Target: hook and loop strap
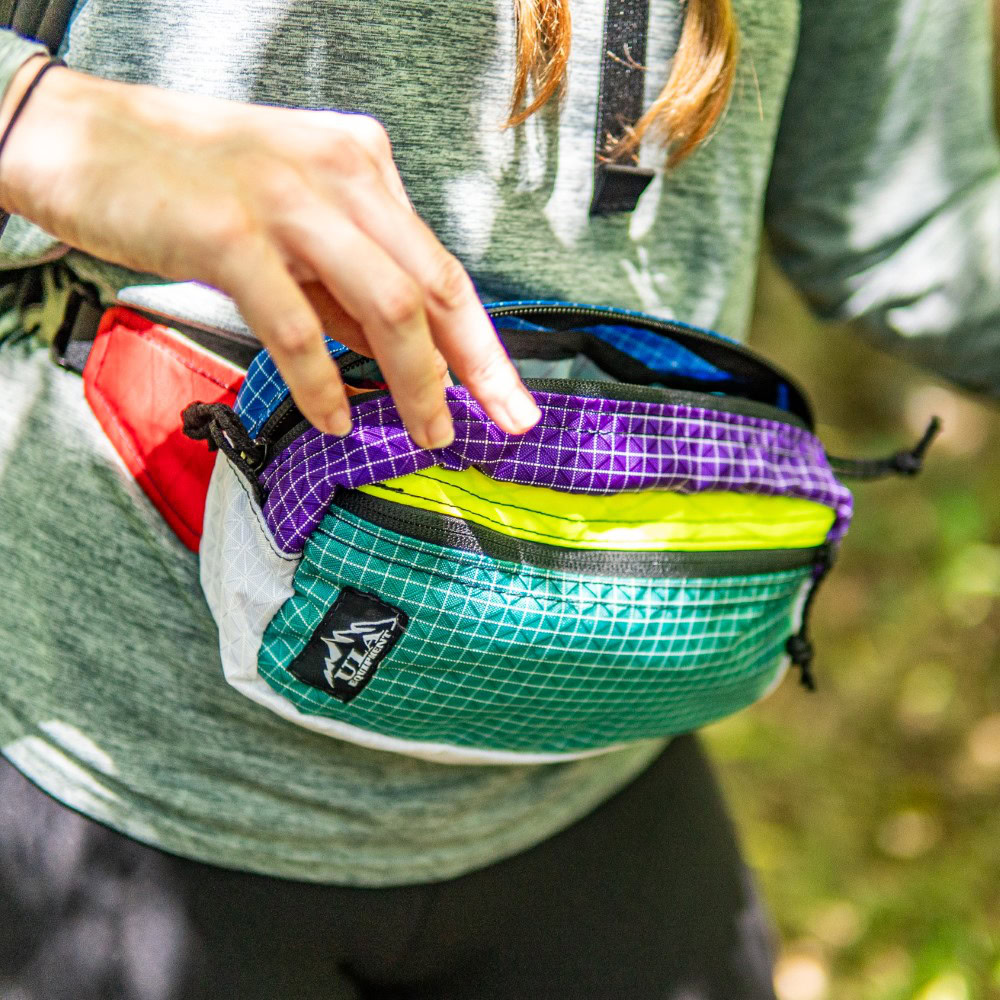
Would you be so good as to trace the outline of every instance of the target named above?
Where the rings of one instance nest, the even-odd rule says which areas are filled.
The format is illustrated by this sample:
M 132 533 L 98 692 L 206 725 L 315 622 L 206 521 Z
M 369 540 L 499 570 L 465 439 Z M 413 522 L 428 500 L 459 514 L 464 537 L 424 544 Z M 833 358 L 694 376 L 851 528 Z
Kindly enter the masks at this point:
M 594 189 L 590 215 L 600 215 L 632 211 L 654 175 L 654 171 L 637 166 L 637 151 L 632 157 L 633 163 L 608 161 L 609 149 L 642 116 L 643 106 L 648 17 L 648 0 L 606 0 L 601 77 L 597 111 Z

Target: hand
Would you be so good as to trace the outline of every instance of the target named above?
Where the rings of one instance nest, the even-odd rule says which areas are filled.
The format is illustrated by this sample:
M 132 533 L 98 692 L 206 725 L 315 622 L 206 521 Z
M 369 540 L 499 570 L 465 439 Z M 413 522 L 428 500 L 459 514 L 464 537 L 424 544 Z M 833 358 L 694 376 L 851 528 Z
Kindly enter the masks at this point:
M 197 280 L 225 291 L 274 358 L 303 414 L 322 431 L 344 435 L 351 427 L 345 389 L 322 341 L 323 332 L 378 361 L 409 433 L 420 447 L 445 447 L 455 434 L 443 394 L 449 365 L 502 430 L 521 434 L 536 423 L 540 413 L 507 357 L 463 267 L 412 210 L 393 160 L 389 139 L 379 122 L 365 115 L 253 105 L 115 82 L 56 66 L 40 81 L 12 130 L 0 164 L 0 205 L 28 218 L 64 242 L 96 257 L 175 280 Z M 18 72 L 0 110 L 0 128 L 39 64 L 33 58 Z

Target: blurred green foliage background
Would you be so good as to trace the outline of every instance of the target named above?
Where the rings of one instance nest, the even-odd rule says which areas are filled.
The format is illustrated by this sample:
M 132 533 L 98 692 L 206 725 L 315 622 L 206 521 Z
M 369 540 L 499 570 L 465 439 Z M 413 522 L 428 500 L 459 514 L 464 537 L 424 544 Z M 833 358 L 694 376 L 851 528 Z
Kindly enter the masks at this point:
M 795 671 L 769 700 L 706 730 L 738 827 L 785 944 L 775 978 L 779 1000 L 974 1000 L 1000 997 L 1000 408 L 973 398 L 866 345 L 854 332 L 815 321 L 766 257 L 762 264 L 752 344 L 798 378 L 812 396 L 820 422 L 819 434 L 833 454 L 883 455 L 914 442 L 933 412 L 946 424 L 922 477 L 856 485 L 856 519 L 833 572 L 819 592 L 812 618 L 819 692 L 810 695 L 797 683 Z

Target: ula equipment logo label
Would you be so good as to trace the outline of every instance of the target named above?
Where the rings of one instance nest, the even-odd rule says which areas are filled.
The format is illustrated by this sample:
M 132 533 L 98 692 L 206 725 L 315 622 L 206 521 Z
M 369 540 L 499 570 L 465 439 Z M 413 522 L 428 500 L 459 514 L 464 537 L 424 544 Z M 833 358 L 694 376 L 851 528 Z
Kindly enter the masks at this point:
M 302 682 L 330 694 L 345 703 L 357 696 L 375 675 L 378 664 L 384 659 L 407 626 L 408 618 L 404 612 L 373 596 L 345 586 L 302 652 L 289 666 L 289 671 Z
M 335 632 L 331 637 L 320 636 L 330 652 L 326 658 L 324 676 L 331 690 L 337 680 L 344 681 L 351 689 L 363 684 L 370 674 L 370 670 L 384 652 L 385 647 L 392 638 L 398 619 L 394 617 L 370 623 L 353 622 L 348 630 Z

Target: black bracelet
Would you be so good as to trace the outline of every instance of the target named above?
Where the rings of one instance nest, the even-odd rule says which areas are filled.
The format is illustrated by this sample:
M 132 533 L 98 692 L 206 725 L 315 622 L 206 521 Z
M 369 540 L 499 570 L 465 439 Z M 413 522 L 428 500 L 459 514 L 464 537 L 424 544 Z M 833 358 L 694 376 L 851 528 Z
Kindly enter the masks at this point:
M 23 109 L 33 90 L 47 71 L 55 66 L 66 66 L 65 60 L 57 57 L 49 57 L 45 63 L 32 80 L 24 92 L 0 138 L 0 154 L 19 115 Z
M 66 66 L 65 61 L 58 57 L 49 57 L 25 90 L 0 138 L 0 154 L 1 154 L 11 132 L 13 126 L 35 87 L 47 71 L 54 66 Z M 0 235 L 2 235 L 10 214 L 0 208 Z

